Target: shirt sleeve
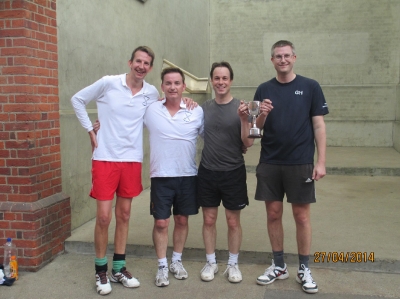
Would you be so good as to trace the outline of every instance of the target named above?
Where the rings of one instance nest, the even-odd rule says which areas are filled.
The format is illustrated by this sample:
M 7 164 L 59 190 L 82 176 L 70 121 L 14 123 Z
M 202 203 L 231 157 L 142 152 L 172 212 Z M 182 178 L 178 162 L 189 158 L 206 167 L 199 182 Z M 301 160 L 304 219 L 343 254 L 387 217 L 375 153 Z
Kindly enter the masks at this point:
M 91 85 L 83 89 L 78 92 L 71 98 L 71 102 L 76 115 L 81 124 L 88 132 L 93 130 L 93 125 L 89 118 L 88 114 L 86 110 L 86 105 L 90 102 L 98 99 L 103 96 L 104 91 L 105 81 L 103 77 Z

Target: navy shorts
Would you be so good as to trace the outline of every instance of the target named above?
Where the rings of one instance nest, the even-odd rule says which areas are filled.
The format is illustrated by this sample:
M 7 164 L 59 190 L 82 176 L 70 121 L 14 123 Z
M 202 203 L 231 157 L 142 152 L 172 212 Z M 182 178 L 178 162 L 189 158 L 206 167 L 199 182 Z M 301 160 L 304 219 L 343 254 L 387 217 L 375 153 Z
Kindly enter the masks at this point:
M 198 195 L 197 197 L 198 205 L 202 207 L 218 207 L 222 201 L 224 207 L 229 210 L 240 210 L 244 208 L 249 204 L 247 191 L 246 176 L 246 171 L 245 164 L 236 169 L 229 171 L 215 171 L 209 170 L 200 164 L 198 171 Z
M 256 172 L 257 180 L 257 184 L 255 196 L 255 200 L 268 201 L 282 201 L 286 193 L 288 203 L 307 204 L 316 202 L 314 180 L 312 180 L 313 166 L 312 164 L 295 165 L 277 165 L 261 163 L 257 167 Z
M 168 219 L 171 215 L 171 210 L 173 207 L 173 215 L 185 215 L 185 216 L 198 214 L 198 209 L 196 201 L 196 193 L 197 181 L 196 176 L 191 176 L 187 177 L 159 177 L 151 178 L 151 190 L 150 195 L 151 199 L 150 206 L 150 214 L 156 219 Z

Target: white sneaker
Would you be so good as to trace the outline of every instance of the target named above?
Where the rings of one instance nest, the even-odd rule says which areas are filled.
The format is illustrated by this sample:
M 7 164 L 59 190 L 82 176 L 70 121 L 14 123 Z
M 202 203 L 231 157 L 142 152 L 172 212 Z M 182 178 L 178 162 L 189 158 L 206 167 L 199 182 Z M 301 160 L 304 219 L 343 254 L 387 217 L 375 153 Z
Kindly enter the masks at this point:
M 257 278 L 257 284 L 263 285 L 267 285 L 273 282 L 277 279 L 286 279 L 290 276 L 289 275 L 286 264 L 285 263 L 284 268 L 279 267 L 274 265 L 274 260 L 272 260 L 272 265 L 268 268 L 265 271 L 265 273 Z
M 242 275 L 237 264 L 233 265 L 228 265 L 224 273 L 224 275 L 226 275 L 228 276 L 228 280 L 233 283 L 237 283 L 242 281 Z
M 112 290 L 110 282 L 109 278 L 108 280 L 107 272 L 104 271 L 96 273 L 96 283 L 97 293 L 101 295 L 105 295 L 109 294 Z
M 172 263 L 171 262 L 169 269 L 174 275 L 175 278 L 180 280 L 185 279 L 188 277 L 188 274 L 183 265 L 181 261 L 177 261 Z
M 201 271 L 201 279 L 204 281 L 212 281 L 214 278 L 214 273 L 215 275 L 218 271 L 218 267 L 217 263 L 210 263 L 208 261 Z
M 122 283 L 124 287 L 133 288 L 139 287 L 140 286 L 140 282 L 134 277 L 132 276 L 130 272 L 126 270 L 126 267 L 124 267 L 118 272 L 114 272 L 116 271 L 112 270 L 112 274 L 110 277 L 110 281 L 116 283 Z
M 169 285 L 168 274 L 168 267 L 159 267 L 158 270 L 155 281 L 156 286 L 161 287 L 167 286 Z
M 306 268 L 304 264 L 301 264 L 301 269 L 299 269 L 297 274 L 296 281 L 301 284 L 302 284 L 302 288 L 304 292 L 309 293 L 317 293 L 318 289 L 317 285 L 313 279 L 309 268 Z

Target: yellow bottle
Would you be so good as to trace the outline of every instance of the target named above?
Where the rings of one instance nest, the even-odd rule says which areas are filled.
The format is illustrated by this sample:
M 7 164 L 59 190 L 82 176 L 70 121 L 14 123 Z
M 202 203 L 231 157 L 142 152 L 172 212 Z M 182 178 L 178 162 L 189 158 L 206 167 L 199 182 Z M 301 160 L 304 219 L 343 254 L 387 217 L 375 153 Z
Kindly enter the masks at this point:
M 16 278 L 14 279 L 18 280 L 18 263 L 16 259 L 16 256 L 11 256 L 10 267 L 10 277 L 12 278 Z

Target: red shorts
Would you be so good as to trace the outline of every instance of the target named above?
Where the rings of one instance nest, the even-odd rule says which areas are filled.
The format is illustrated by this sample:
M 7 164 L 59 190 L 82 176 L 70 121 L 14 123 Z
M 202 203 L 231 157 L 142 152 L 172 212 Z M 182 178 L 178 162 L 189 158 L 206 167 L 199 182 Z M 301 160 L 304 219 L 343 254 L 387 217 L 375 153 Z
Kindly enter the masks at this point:
M 131 198 L 139 195 L 143 189 L 142 185 L 141 176 L 142 164 L 138 162 L 113 162 L 92 160 L 92 188 L 90 192 L 90 196 L 98 200 L 113 200 L 115 193 L 120 197 Z

